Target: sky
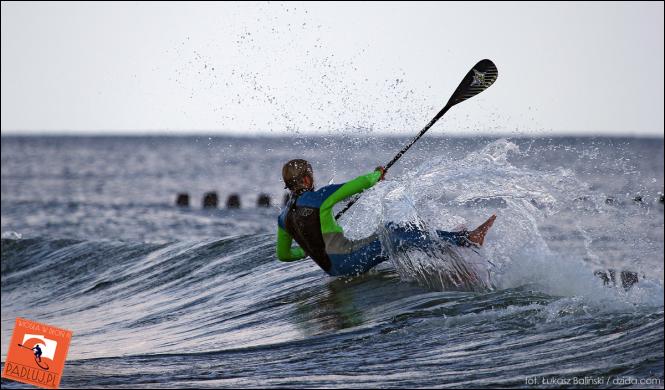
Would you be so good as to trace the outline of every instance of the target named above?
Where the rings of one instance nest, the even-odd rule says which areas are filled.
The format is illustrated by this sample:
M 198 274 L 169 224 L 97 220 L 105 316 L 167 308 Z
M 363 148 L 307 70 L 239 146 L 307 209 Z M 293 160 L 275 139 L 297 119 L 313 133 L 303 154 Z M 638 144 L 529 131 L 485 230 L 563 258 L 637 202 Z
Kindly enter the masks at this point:
M 499 68 L 499 78 L 491 88 L 451 109 L 432 131 L 452 135 L 628 135 L 664 137 L 664 2 L 484 3 L 418 3 L 324 3 L 274 2 L 210 3 L 184 2 L 114 3 L 2 2 L 1 103 L 1 134 L 64 133 L 186 134 L 190 133 L 295 135 L 350 133 L 412 135 L 422 128 L 444 105 L 466 73 L 479 59 L 490 58 Z

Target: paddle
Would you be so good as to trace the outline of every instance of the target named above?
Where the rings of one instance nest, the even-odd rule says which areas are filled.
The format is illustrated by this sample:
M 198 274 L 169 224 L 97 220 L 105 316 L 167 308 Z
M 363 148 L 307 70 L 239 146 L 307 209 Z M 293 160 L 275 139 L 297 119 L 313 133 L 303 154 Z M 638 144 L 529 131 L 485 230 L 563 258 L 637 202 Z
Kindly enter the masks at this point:
M 419 134 L 404 147 L 395 156 L 384 168 L 386 171 L 419 139 L 453 106 L 474 96 L 485 90 L 495 82 L 498 76 L 498 71 L 494 63 L 491 60 L 485 59 L 477 63 L 466 75 L 450 98 L 447 103 L 425 127 L 421 130 Z M 347 204 L 334 218 L 339 219 L 357 200 L 359 196 Z

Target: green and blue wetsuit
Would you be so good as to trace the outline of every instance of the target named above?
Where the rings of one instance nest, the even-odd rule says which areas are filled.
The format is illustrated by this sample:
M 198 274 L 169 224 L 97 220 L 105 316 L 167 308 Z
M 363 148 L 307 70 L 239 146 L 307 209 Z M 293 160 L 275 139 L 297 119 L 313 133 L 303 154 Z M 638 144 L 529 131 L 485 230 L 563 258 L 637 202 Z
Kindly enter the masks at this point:
M 278 218 L 277 245 L 277 258 L 282 261 L 295 261 L 309 256 L 325 271 L 332 276 L 351 275 L 365 272 L 388 258 L 382 255 L 382 248 L 376 234 L 360 240 L 350 240 L 345 237 L 342 227 L 338 225 L 334 217 L 333 208 L 335 204 L 376 184 L 380 180 L 381 172 L 374 171 L 345 183 L 328 185 L 315 191 L 305 191 L 299 194 L 293 193 Z M 398 248 L 427 245 L 431 242 L 422 231 L 410 226 L 400 226 L 391 223 L 386 226 L 390 231 L 393 244 Z M 439 231 L 439 237 L 457 245 L 466 245 L 466 232 L 449 232 Z M 301 246 L 291 247 L 293 239 Z

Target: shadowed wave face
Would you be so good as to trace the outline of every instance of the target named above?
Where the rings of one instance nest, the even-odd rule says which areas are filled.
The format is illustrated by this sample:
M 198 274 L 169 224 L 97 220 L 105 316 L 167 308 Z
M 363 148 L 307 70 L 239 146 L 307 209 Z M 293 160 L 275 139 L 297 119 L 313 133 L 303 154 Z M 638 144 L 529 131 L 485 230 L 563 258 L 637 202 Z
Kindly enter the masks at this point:
M 637 387 L 663 387 L 663 206 L 654 199 L 662 184 L 662 159 L 651 169 L 641 156 L 662 154 L 662 143 L 609 140 L 517 140 L 510 141 L 430 140 L 421 146 L 430 158 L 407 160 L 388 181 L 369 191 L 341 221 L 350 237 L 361 237 L 387 221 L 419 223 L 425 230 L 473 227 L 494 211 L 499 215 L 482 250 L 395 252 L 383 245 L 391 260 L 363 276 L 341 279 L 330 278 L 311 261 L 280 263 L 274 254 L 277 209 L 248 207 L 238 210 L 203 210 L 194 202 L 189 210 L 174 207 L 175 193 L 189 190 L 194 199 L 208 190 L 239 192 L 248 199 L 264 191 L 281 200 L 278 157 L 266 165 L 275 168 L 276 179 L 265 178 L 266 187 L 254 190 L 245 170 L 243 174 L 203 170 L 187 180 L 185 162 L 161 165 L 164 153 L 179 151 L 181 157 L 210 154 L 234 167 L 240 155 L 275 147 L 277 155 L 288 155 L 277 140 L 217 140 L 204 147 L 190 139 L 151 139 L 153 148 L 142 148 L 136 139 L 59 139 L 49 142 L 2 137 L 2 345 L 8 345 L 15 317 L 21 316 L 74 331 L 62 383 L 62 387 L 439 387 L 530 387 L 528 378 L 569 378 L 652 379 Z M 310 157 L 322 185 L 334 174 L 335 182 L 348 178 L 362 165 L 371 170 L 384 155 L 363 156 L 350 154 L 351 163 Z M 641 282 L 630 290 L 604 287 L 592 270 L 610 267 L 637 271 Z M 443 283 L 441 278 L 456 270 L 456 260 L 486 277 L 487 288 L 477 289 Z M 102 167 L 122 163 L 116 154 L 143 162 L 122 172 Z M 306 142 L 352 149 L 347 140 L 319 139 Z M 72 169 L 88 159 L 106 161 L 95 168 Z M 376 140 L 389 150 L 400 140 Z M 636 203 L 631 195 L 639 190 L 646 202 Z M 23 387 L 2 379 L 3 388 Z M 72 152 L 68 159 L 58 157 L 64 148 Z M 208 149 L 228 151 L 223 159 Z M 51 157 L 47 168 L 37 155 Z M 232 143 L 237 154 L 220 145 Z M 600 387 L 623 387 L 619 382 Z M 604 202 L 611 195 L 617 202 Z
M 265 234 L 225 239 L 152 245 L 102 241 L 48 240 L 42 239 L 2 240 L 3 335 L 11 331 L 13 317 L 19 315 L 76 329 L 62 385 L 69 387 L 134 385 L 152 387 L 161 382 L 177 386 L 352 386 L 358 385 L 429 386 L 456 384 L 523 386 L 525 376 L 601 376 L 610 374 L 649 377 L 662 371 L 663 306 L 626 306 L 619 291 L 614 301 L 595 305 L 580 297 L 554 297 L 527 286 L 483 293 L 431 291 L 416 284 L 401 282 L 395 271 L 387 269 L 349 280 L 328 278 L 312 263 L 277 264 L 273 257 L 273 237 Z M 40 275 L 40 287 L 34 288 L 34 275 Z

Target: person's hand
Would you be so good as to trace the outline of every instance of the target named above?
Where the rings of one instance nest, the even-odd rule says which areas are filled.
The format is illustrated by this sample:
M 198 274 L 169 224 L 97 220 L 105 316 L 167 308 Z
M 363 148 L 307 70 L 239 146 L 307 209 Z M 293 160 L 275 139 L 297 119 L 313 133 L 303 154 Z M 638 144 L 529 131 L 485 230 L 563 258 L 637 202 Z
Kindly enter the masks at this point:
M 381 181 L 385 179 L 385 175 L 386 171 L 384 167 L 380 166 L 379 166 L 374 170 L 376 171 L 380 171 L 381 173 L 381 177 L 380 175 L 379 181 Z

